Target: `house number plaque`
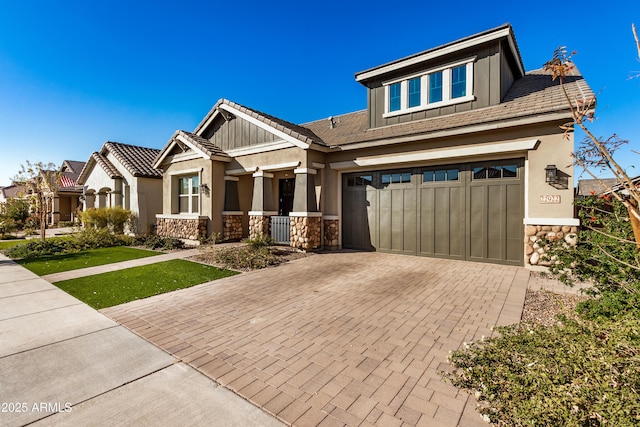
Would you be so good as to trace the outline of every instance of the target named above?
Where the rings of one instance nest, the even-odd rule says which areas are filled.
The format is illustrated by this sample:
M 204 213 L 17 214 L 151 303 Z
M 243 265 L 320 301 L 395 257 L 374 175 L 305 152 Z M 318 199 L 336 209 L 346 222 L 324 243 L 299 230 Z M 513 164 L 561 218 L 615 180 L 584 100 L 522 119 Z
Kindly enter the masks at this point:
M 559 195 L 541 195 L 540 198 L 540 203 L 543 204 L 560 204 L 561 202 L 561 196 Z

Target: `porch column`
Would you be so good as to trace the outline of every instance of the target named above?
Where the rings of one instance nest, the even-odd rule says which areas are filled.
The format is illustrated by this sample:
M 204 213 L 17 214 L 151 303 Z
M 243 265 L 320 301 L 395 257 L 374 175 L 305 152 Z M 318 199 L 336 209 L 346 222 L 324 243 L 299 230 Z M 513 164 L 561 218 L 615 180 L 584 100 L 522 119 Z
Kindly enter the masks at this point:
M 319 248 L 321 244 L 322 213 L 318 211 L 317 200 L 315 190 L 315 178 L 317 173 L 317 169 L 303 168 L 293 170 L 296 175 L 293 210 L 290 214 L 290 246 L 304 250 L 311 250 L 315 248 Z
M 261 235 L 269 235 L 269 225 L 270 217 L 277 214 L 277 210 L 275 207 L 275 201 L 273 195 L 273 184 L 272 180 L 275 175 L 262 171 L 258 171 L 253 174 L 254 180 L 252 204 L 252 209 L 249 213 L 249 238 L 254 239 Z
M 111 191 L 111 200 L 110 207 L 123 207 L 123 183 L 121 179 L 114 179 L 115 189 Z
M 56 195 L 51 198 L 51 214 L 50 225 L 56 225 L 59 223 L 60 219 L 60 206 L 59 197 Z
M 222 237 L 224 241 L 241 240 L 243 236 L 243 230 L 242 225 L 243 217 L 243 213 L 240 209 L 238 189 L 238 184 L 239 178 L 232 176 L 224 176 L 225 185 L 224 204 L 224 209 L 222 213 L 223 229 L 223 235 Z

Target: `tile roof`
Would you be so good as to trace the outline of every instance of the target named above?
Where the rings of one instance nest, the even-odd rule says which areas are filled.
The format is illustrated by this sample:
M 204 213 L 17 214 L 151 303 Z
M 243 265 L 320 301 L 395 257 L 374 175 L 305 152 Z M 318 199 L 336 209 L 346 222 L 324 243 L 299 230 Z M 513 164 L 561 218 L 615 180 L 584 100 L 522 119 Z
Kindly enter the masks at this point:
M 160 150 L 152 148 L 136 146 L 132 145 L 109 141 L 104 143 L 103 147 L 100 153 L 105 154 L 105 150 L 109 152 L 135 177 L 139 177 L 162 178 L 162 172 L 152 166 L 153 161 L 160 151 Z
M 377 128 L 368 129 L 367 111 L 361 111 L 334 117 L 337 126 L 330 128 L 327 118 L 302 125 L 319 137 L 329 146 L 342 146 L 353 143 L 363 143 L 416 135 L 422 135 L 427 139 L 431 133 L 447 130 L 464 132 L 465 127 L 480 125 L 539 116 L 552 113 L 565 112 L 569 121 L 569 109 L 558 81 L 552 81 L 550 73 L 541 69 L 528 72 L 525 76 L 515 81 L 501 103 L 496 105 L 474 110 Z M 564 85 L 571 99 L 589 99 L 593 97 L 593 93 L 577 69 L 565 81 Z
M 323 141 L 308 128 L 287 121 L 279 118 L 239 104 L 225 99 L 220 99 L 209 112 L 193 132 L 199 133 L 215 112 L 219 110 L 220 106 L 224 104 L 266 124 L 267 125 L 307 144 L 315 143 L 321 145 L 325 145 Z
M 608 192 L 607 187 L 611 188 L 615 187 L 618 181 L 614 178 L 606 178 L 601 180 L 591 179 L 584 179 L 578 181 L 577 190 L 577 195 L 582 196 L 599 195 Z

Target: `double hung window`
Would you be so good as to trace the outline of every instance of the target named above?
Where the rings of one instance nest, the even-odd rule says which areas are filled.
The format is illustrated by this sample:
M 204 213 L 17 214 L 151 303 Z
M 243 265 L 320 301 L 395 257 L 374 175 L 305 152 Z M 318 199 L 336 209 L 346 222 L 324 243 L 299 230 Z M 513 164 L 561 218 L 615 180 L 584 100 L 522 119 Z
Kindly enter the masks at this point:
M 179 213 L 199 213 L 199 178 L 197 174 L 192 176 L 184 176 L 178 178 L 178 209 Z

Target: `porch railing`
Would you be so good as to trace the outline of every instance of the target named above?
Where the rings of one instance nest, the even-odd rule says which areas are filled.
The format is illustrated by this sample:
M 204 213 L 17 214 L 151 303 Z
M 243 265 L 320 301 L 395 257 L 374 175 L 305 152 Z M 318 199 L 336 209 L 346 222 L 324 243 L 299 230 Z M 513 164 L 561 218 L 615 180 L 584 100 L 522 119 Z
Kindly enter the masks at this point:
M 271 238 L 278 244 L 290 244 L 290 216 L 271 216 Z

